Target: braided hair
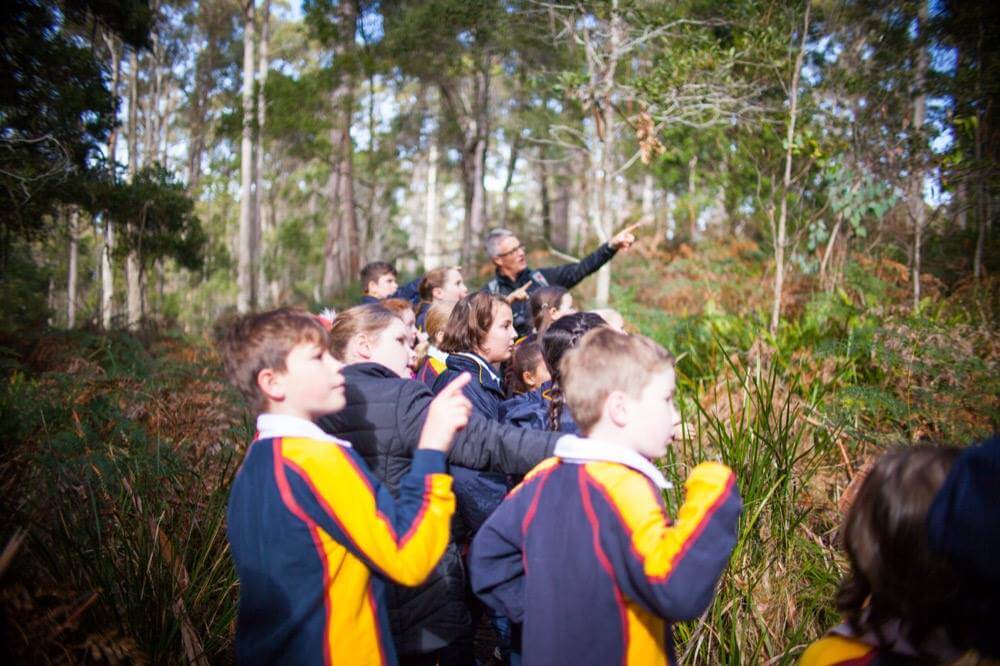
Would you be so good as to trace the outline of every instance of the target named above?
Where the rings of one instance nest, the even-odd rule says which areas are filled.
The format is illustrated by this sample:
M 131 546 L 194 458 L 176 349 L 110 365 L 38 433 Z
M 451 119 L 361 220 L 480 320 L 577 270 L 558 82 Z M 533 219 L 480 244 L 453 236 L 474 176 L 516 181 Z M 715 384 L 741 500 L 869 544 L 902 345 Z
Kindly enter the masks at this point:
M 560 386 L 561 378 L 559 367 L 563 355 L 570 349 L 576 346 L 587 332 L 598 327 L 607 326 L 607 322 L 599 315 L 589 312 L 580 312 L 565 316 L 552 323 L 541 338 L 542 354 L 551 376 L 551 388 L 549 392 L 549 430 L 558 432 L 564 403 L 564 397 Z

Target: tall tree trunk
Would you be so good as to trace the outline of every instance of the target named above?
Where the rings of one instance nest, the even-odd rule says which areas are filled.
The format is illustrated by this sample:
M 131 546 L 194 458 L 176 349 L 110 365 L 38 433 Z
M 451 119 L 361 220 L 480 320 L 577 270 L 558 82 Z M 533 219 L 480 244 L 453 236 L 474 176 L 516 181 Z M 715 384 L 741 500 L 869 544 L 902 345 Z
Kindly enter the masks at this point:
M 265 242 L 272 230 L 272 220 L 270 207 L 269 186 L 265 185 L 264 171 L 265 167 L 264 148 L 264 131 L 266 120 L 266 108 L 265 89 L 269 68 L 270 0 L 264 0 L 260 16 L 259 60 L 257 90 L 257 118 L 255 184 L 258 223 L 254 226 L 257 233 L 254 244 L 255 253 L 254 261 L 257 271 L 257 283 L 255 291 L 259 304 L 264 307 L 268 292 L 264 257 L 265 253 Z
M 134 48 L 130 51 L 129 64 L 129 94 L 128 143 L 129 161 L 128 168 L 129 180 L 133 182 L 137 175 L 139 162 L 138 147 L 138 55 Z M 134 330 L 140 325 L 142 317 L 141 263 L 137 248 L 130 246 L 126 259 L 127 304 L 127 328 Z M 128 223 L 134 225 L 134 220 Z
M 545 161 L 545 150 L 540 148 L 539 153 L 538 171 L 537 176 L 539 184 L 539 191 L 542 225 L 543 237 L 547 243 L 554 244 L 553 232 L 552 205 L 549 189 L 549 177 L 547 165 Z
M 689 228 L 689 241 L 693 244 L 697 238 L 697 207 L 695 203 L 697 165 L 698 161 L 698 155 L 696 154 L 691 157 L 688 163 L 687 202 L 687 208 Z
M 976 281 L 980 280 L 983 275 L 983 260 L 986 238 L 989 229 L 991 208 L 988 181 L 991 169 L 985 168 L 982 161 L 987 127 L 990 120 L 991 103 L 981 104 L 977 114 L 977 121 L 974 139 L 974 150 L 977 173 L 975 182 L 977 214 L 978 220 L 977 239 L 973 262 L 973 274 Z M 983 100 L 983 89 L 982 73 L 986 62 L 983 48 L 985 28 L 980 22 L 977 49 L 977 99 Z
M 441 260 L 441 251 L 439 244 L 437 231 L 438 225 L 437 182 L 437 171 L 439 158 L 438 147 L 437 131 L 435 128 L 429 138 L 428 164 L 427 168 L 425 206 L 425 228 L 423 254 L 423 263 L 424 271 L 427 272 L 437 267 Z
M 110 329 L 113 323 L 114 295 L 114 265 L 113 261 L 114 241 L 114 222 L 108 217 L 104 215 L 103 245 L 101 251 L 101 293 L 100 320 L 102 327 L 106 330 Z M 111 32 L 104 32 L 104 38 L 112 57 L 111 76 L 111 93 L 116 109 L 116 117 L 119 97 L 119 88 L 121 56 L 116 37 Z M 108 142 L 108 167 L 112 181 L 117 180 L 116 159 L 118 131 L 116 124 L 110 131 Z
M 321 293 L 324 298 L 328 298 L 333 294 L 338 283 L 356 277 L 359 267 L 357 232 L 357 221 L 353 182 L 353 153 L 350 132 L 354 103 L 354 75 L 342 70 L 331 94 L 333 125 L 331 132 L 331 171 L 327 186 L 330 200 L 330 216 L 327 228 L 327 239 L 324 255 L 324 270 Z M 357 5 L 351 0 L 338 2 L 337 15 L 340 38 L 334 49 L 334 63 L 341 59 L 348 60 L 355 47 L 354 41 L 357 28 Z
M 245 0 L 244 11 L 242 102 L 241 177 L 239 231 L 238 245 L 237 312 L 242 313 L 250 312 L 254 304 L 254 274 L 253 265 L 255 230 L 255 200 L 253 188 L 253 174 L 255 166 L 253 152 L 255 45 L 255 0 Z
M 926 209 L 923 199 L 923 182 L 925 173 L 922 164 L 925 145 L 921 135 L 926 110 L 925 81 L 928 60 L 927 51 L 920 43 L 927 28 L 928 13 L 926 0 L 921 0 L 918 11 L 918 17 L 915 38 L 917 42 L 916 67 L 913 85 L 913 132 L 916 138 L 912 144 L 915 155 L 911 155 L 915 167 L 909 187 L 908 204 L 914 227 L 913 249 L 912 254 L 913 307 L 915 312 L 919 307 L 921 292 L 920 286 L 922 235 L 926 217 Z
M 506 228 L 508 225 L 508 220 L 510 204 L 510 191 L 516 168 L 519 152 L 521 136 L 517 134 L 511 144 L 507 170 L 507 174 L 502 192 L 502 196 L 500 226 Z
M 810 0 L 806 0 L 800 45 L 795 61 L 790 92 L 790 105 L 786 133 L 786 146 L 785 165 L 776 236 L 774 241 L 775 263 L 775 273 L 770 330 L 772 334 L 776 334 L 780 319 L 785 265 L 785 252 L 787 240 L 787 202 L 792 180 L 792 165 L 793 143 L 798 107 L 798 88 L 808 32 L 811 6 Z
M 78 233 L 79 209 L 73 205 L 68 212 L 67 220 L 68 224 L 69 254 L 67 288 L 67 327 L 71 329 L 75 327 L 78 273 L 78 260 L 79 250 Z

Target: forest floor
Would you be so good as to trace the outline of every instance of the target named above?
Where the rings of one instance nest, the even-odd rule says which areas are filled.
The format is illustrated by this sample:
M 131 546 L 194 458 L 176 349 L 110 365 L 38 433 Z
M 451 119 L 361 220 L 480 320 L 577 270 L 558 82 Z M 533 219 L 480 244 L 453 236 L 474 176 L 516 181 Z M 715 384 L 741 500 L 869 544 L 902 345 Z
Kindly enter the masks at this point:
M 612 304 L 624 314 L 631 329 L 659 340 L 678 358 L 679 402 L 689 431 L 661 463 L 676 489 L 666 499 L 676 511 L 687 468 L 705 458 L 720 459 L 735 469 L 745 503 L 738 544 L 712 609 L 699 621 L 679 625 L 676 634 L 682 663 L 788 663 L 837 618 L 831 601 L 845 564 L 837 549 L 836 528 L 866 465 L 885 448 L 928 441 L 965 445 L 998 430 L 1000 422 L 1000 281 L 946 283 L 928 274 L 920 312 L 912 312 L 906 266 L 861 256 L 838 269 L 835 283 L 824 287 L 816 278 L 793 274 L 783 306 L 784 322 L 775 337 L 766 332 L 771 289 L 767 257 L 751 242 L 662 250 L 642 244 L 614 262 Z M 208 338 L 190 339 L 164 330 L 134 335 L 88 331 L 21 330 L 0 336 L 0 423 L 6 435 L 0 467 L 0 655 L 31 662 L 230 663 L 237 584 L 226 546 L 224 517 L 229 484 L 252 433 L 252 420 L 223 380 Z M 576 291 L 585 306 L 592 279 Z M 555 263 L 539 254 L 531 265 Z

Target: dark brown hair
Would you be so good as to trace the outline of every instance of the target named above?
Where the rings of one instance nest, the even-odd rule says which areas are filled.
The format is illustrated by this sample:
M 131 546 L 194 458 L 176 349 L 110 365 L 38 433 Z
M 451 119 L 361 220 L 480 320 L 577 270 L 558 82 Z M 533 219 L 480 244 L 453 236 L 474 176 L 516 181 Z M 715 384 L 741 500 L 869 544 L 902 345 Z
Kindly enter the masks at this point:
M 595 328 L 607 326 L 606 321 L 598 315 L 588 312 L 581 312 L 565 316 L 556 321 L 547 330 L 541 340 L 542 353 L 551 376 L 552 388 L 547 392 L 549 399 L 549 429 L 555 431 L 559 429 L 564 400 L 561 384 L 560 362 L 567 351 L 577 345 L 584 334 Z
M 944 558 L 934 553 L 929 545 L 926 525 L 929 508 L 959 452 L 957 448 L 921 445 L 887 452 L 872 466 L 848 512 L 840 534 L 850 563 L 850 574 L 842 581 L 837 594 L 837 607 L 857 633 L 872 632 L 885 644 L 881 630 L 890 620 L 900 620 L 906 629 L 906 638 L 917 647 L 936 628 L 946 626 L 955 603 L 956 576 Z
M 507 398 L 527 392 L 533 388 L 524 383 L 523 372 L 534 372 L 543 361 L 541 347 L 537 341 L 526 341 L 515 346 L 510 360 L 507 364 L 505 382 Z
M 261 371 L 269 368 L 278 372 L 285 372 L 287 358 L 292 349 L 302 343 L 313 343 L 324 348 L 328 347 L 329 339 L 326 329 L 317 317 L 301 309 L 287 307 L 265 312 L 246 315 L 228 324 L 220 324 L 216 330 L 216 342 L 230 380 L 246 399 L 253 410 L 261 411 L 267 408 L 267 398 L 260 389 L 257 378 Z
M 332 355 L 342 362 L 346 362 L 346 349 L 351 339 L 360 334 L 364 334 L 374 339 L 391 324 L 394 319 L 399 319 L 398 315 L 386 307 L 381 302 L 356 306 L 342 312 L 335 317 L 329 335 L 329 345 Z
M 443 288 L 447 280 L 449 272 L 453 270 L 461 271 L 460 267 L 449 266 L 436 268 L 425 274 L 421 280 L 418 288 L 421 301 L 429 303 L 433 303 L 433 290 L 436 288 Z
M 385 274 L 397 275 L 395 268 L 391 264 L 381 261 L 375 261 L 367 264 L 361 269 L 360 276 L 363 291 L 367 291 L 368 286 L 370 282 L 376 282 Z
M 446 325 L 440 350 L 447 353 L 466 352 L 473 352 L 482 346 L 493 323 L 495 308 L 500 305 L 510 308 L 504 299 L 484 291 L 479 291 L 460 299 L 453 309 Z
M 530 302 L 533 324 L 538 335 L 542 335 L 552 323 L 551 314 L 551 309 L 558 309 L 564 296 L 569 293 L 566 288 L 559 286 L 547 286 L 535 290 L 530 297 Z

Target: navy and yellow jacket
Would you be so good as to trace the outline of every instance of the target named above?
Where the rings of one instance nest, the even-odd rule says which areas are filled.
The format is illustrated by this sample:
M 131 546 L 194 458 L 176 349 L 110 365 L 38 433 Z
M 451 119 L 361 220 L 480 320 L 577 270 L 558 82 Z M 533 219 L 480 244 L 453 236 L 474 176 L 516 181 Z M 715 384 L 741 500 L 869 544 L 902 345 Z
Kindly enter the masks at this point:
M 668 519 L 660 487 L 668 485 L 655 467 L 639 454 L 612 444 L 566 436 L 556 445 L 556 456 L 540 463 L 487 520 L 472 543 L 469 567 L 473 589 L 487 604 L 523 626 L 522 651 L 524 664 L 674 664 L 670 622 L 696 618 L 708 608 L 717 582 L 734 547 L 741 502 L 731 470 L 718 463 L 703 463 L 693 470 L 686 483 L 686 499 L 674 524 Z
M 387 580 L 407 585 L 420 585 L 434 568 L 449 542 L 449 524 L 455 504 L 450 477 L 445 474 L 445 453 L 416 450 L 409 473 L 401 481 L 397 501 L 375 478 L 349 444 L 330 436 L 308 421 L 267 414 L 258 417 L 259 438 L 252 443 L 232 486 L 228 511 L 228 535 L 240 582 L 240 592 L 236 638 L 236 655 L 238 663 L 353 664 L 393 664 L 397 662 L 389 631 L 383 591 Z

